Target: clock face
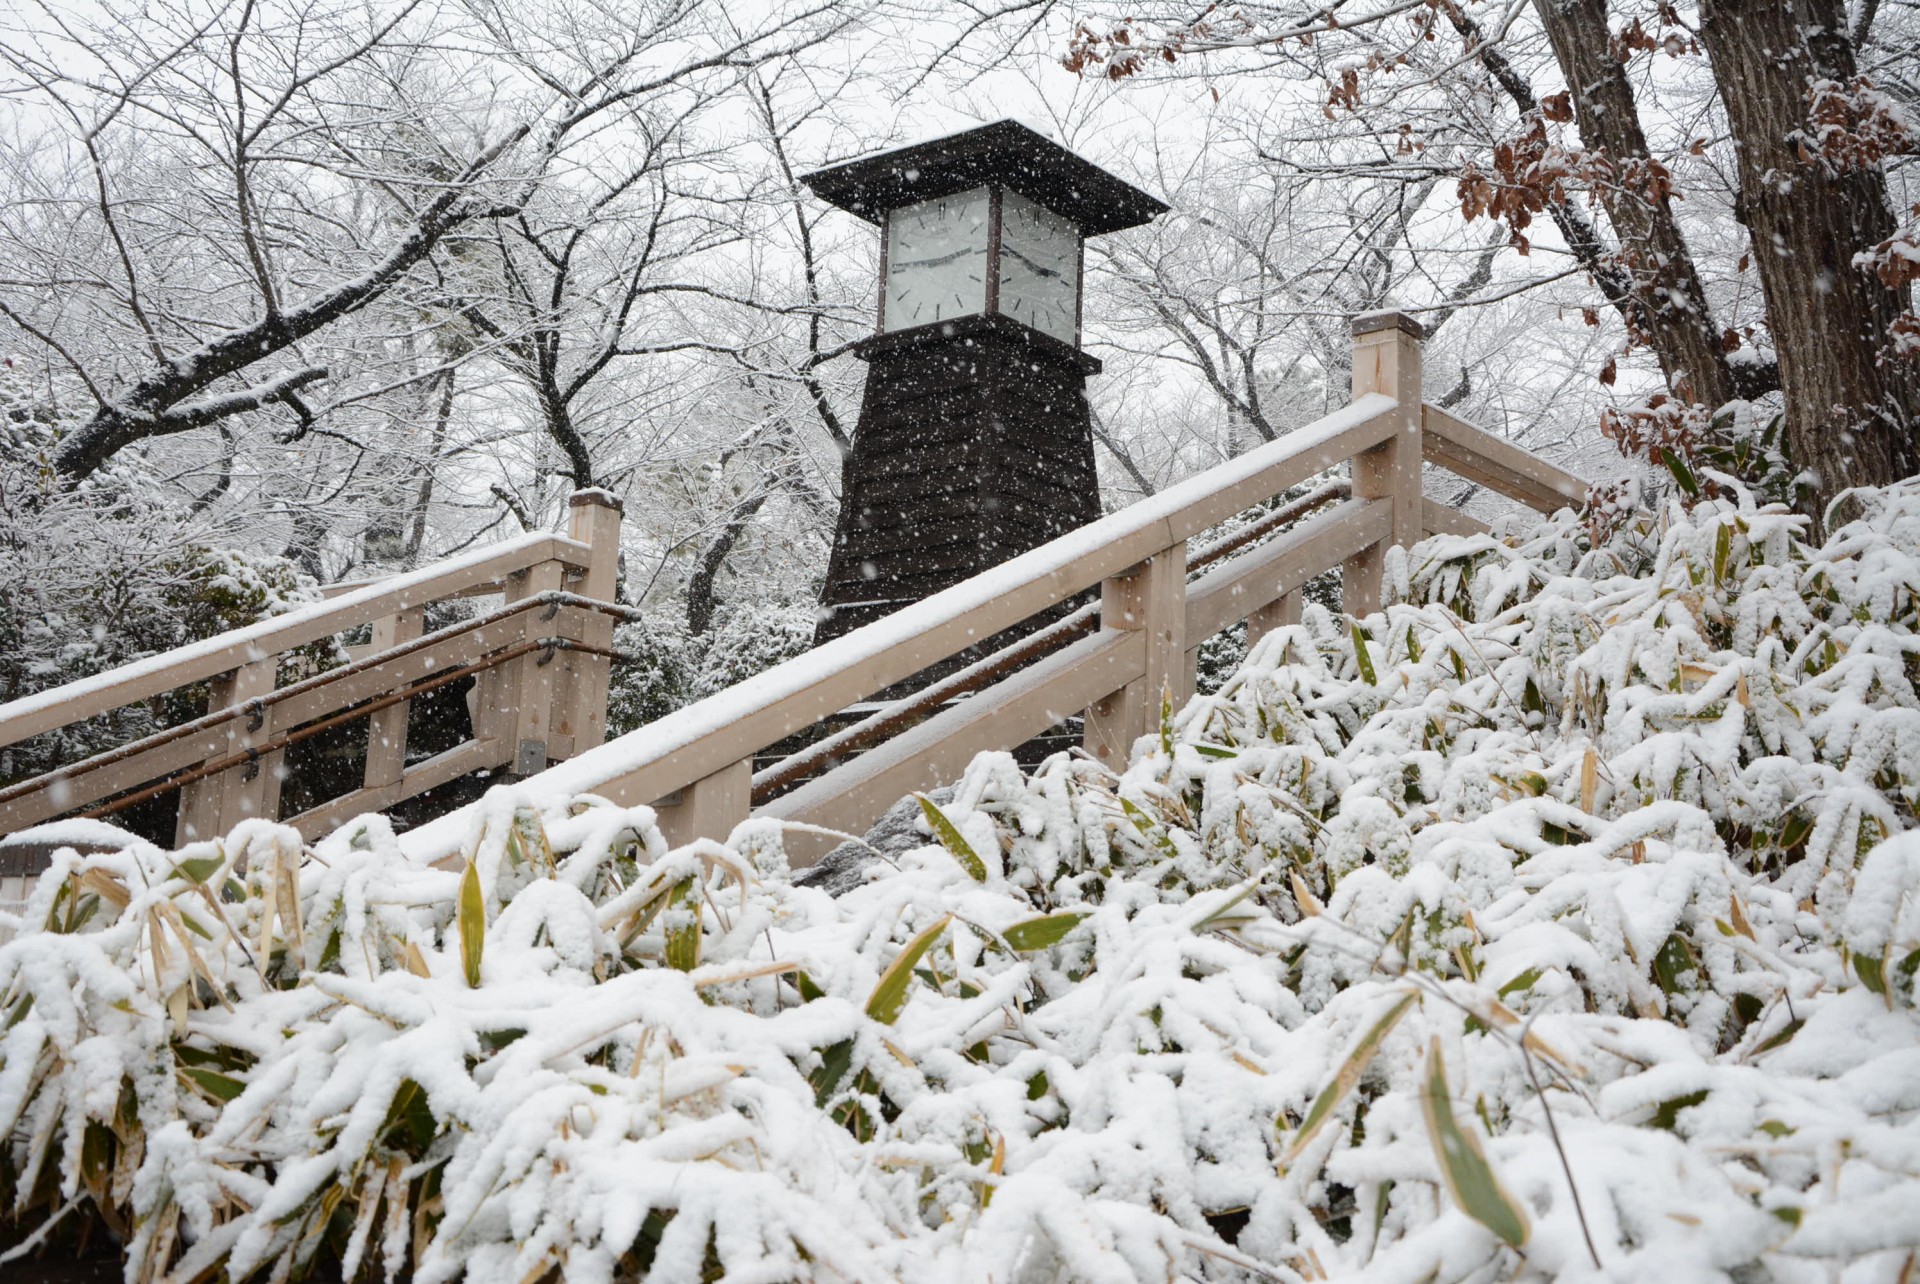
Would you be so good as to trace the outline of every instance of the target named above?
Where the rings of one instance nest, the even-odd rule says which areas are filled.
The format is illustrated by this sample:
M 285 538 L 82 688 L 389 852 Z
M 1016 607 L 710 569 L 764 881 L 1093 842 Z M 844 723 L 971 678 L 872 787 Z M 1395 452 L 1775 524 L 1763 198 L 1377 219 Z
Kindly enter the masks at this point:
M 885 284 L 884 329 L 892 331 L 984 311 L 989 209 L 989 190 L 983 187 L 895 209 L 888 218 L 887 277 Z
M 1077 343 L 1080 248 L 1080 229 L 1070 221 L 1009 189 L 1003 192 L 1002 203 L 999 310 L 1066 343 Z

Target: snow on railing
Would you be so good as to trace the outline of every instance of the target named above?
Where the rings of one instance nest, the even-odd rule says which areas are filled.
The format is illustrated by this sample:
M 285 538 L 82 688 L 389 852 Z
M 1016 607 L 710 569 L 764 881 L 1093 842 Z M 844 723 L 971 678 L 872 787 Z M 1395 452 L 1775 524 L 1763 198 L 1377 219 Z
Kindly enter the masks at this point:
M 1485 530 L 1477 521 L 1421 495 L 1422 464 L 1435 464 L 1545 512 L 1584 500 L 1584 481 L 1420 399 L 1422 327 L 1404 314 L 1380 313 L 1354 323 L 1353 402 L 1316 422 L 603 745 L 619 525 L 618 504 L 600 491 L 575 495 L 571 536 L 530 535 L 412 573 L 348 589 L 328 602 L 0 708 L 0 746 L 195 682 L 214 680 L 208 717 L 0 792 L 0 834 L 77 810 L 88 817 L 173 788 L 182 789 L 178 839 L 223 832 L 245 816 L 279 816 L 280 760 L 287 745 L 314 730 L 364 716 L 371 726 L 362 787 L 290 819 L 309 835 L 476 771 L 506 766 L 552 795 L 597 794 L 623 804 L 653 804 L 671 841 L 724 837 L 750 814 L 794 823 L 787 847 L 798 865 L 828 845 L 816 829 L 858 832 L 905 793 L 947 782 L 980 750 L 1012 748 L 1072 717 L 1083 717 L 1086 750 L 1117 766 L 1157 720 L 1163 698 L 1191 694 L 1195 653 L 1207 637 L 1246 620 L 1250 638 L 1299 618 L 1303 585 L 1338 568 L 1347 610 L 1361 616 L 1377 608 L 1385 550 L 1429 533 Z M 1085 606 L 753 777 L 754 755 L 934 667 L 977 656 L 981 641 L 1061 609 L 1097 585 L 1097 615 Z M 472 740 L 423 762 L 406 763 L 406 716 L 410 698 L 469 674 L 479 677 Z M 279 655 L 366 623 L 374 626 L 372 653 L 338 669 L 279 688 Z M 1189 556 L 1189 540 L 1345 462 L 1350 475 Z M 459 854 L 476 821 L 464 807 L 402 835 L 402 849 L 425 863 Z M 504 607 L 423 637 L 425 605 L 489 590 L 503 592 Z

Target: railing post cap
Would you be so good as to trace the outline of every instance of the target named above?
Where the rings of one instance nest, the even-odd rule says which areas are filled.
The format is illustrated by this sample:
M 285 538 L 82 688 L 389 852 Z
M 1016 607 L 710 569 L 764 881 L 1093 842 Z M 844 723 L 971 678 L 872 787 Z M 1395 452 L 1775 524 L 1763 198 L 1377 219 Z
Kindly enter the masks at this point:
M 605 507 L 620 513 L 624 513 L 624 505 L 620 499 L 607 490 L 599 488 L 577 489 L 569 495 L 569 507 L 598 506 Z
M 1383 310 L 1356 316 L 1352 323 L 1352 335 L 1356 338 L 1375 333 L 1397 329 L 1417 339 L 1425 339 L 1425 325 L 1407 313 L 1395 310 Z

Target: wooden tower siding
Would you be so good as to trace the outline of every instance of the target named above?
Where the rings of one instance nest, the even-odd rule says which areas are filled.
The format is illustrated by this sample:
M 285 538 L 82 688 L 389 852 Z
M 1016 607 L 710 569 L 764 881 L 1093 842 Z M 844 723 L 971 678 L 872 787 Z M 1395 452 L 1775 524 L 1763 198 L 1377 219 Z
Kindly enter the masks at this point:
M 862 347 L 870 368 L 852 451 L 843 473 L 843 497 L 815 644 L 830 640 L 1029 550 L 1101 515 L 1085 378 L 1100 368 L 1097 360 L 1003 316 L 983 315 L 876 337 Z M 997 645 L 1026 630 L 1022 627 L 991 640 Z

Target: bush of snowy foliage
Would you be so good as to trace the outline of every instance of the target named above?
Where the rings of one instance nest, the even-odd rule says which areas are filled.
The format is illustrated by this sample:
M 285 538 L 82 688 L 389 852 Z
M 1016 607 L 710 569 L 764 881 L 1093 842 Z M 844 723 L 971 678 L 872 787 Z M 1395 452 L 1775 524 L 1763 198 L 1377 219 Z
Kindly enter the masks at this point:
M 698 1280 L 1840 1280 L 1906 1279 L 1920 1238 L 1920 840 L 1910 834 L 1920 777 L 1920 486 L 1871 496 L 1864 516 L 1812 549 L 1786 512 L 1715 501 L 1593 538 L 1573 513 L 1511 538 L 1432 538 L 1389 565 L 1396 603 L 1355 625 L 1321 611 L 1260 641 L 1240 673 L 1141 741 L 1124 775 L 1063 755 L 1026 777 L 1005 754 L 982 755 L 928 822 L 929 841 L 839 900 L 791 883 L 775 829 L 751 821 L 730 840 L 667 851 L 649 810 L 499 789 L 460 869 L 411 868 L 377 816 L 305 849 L 292 831 L 255 821 L 215 844 L 59 857 L 0 959 L 0 1191 L 17 1232 L 56 1240 L 89 1220 L 126 1239 L 129 1279 Z

